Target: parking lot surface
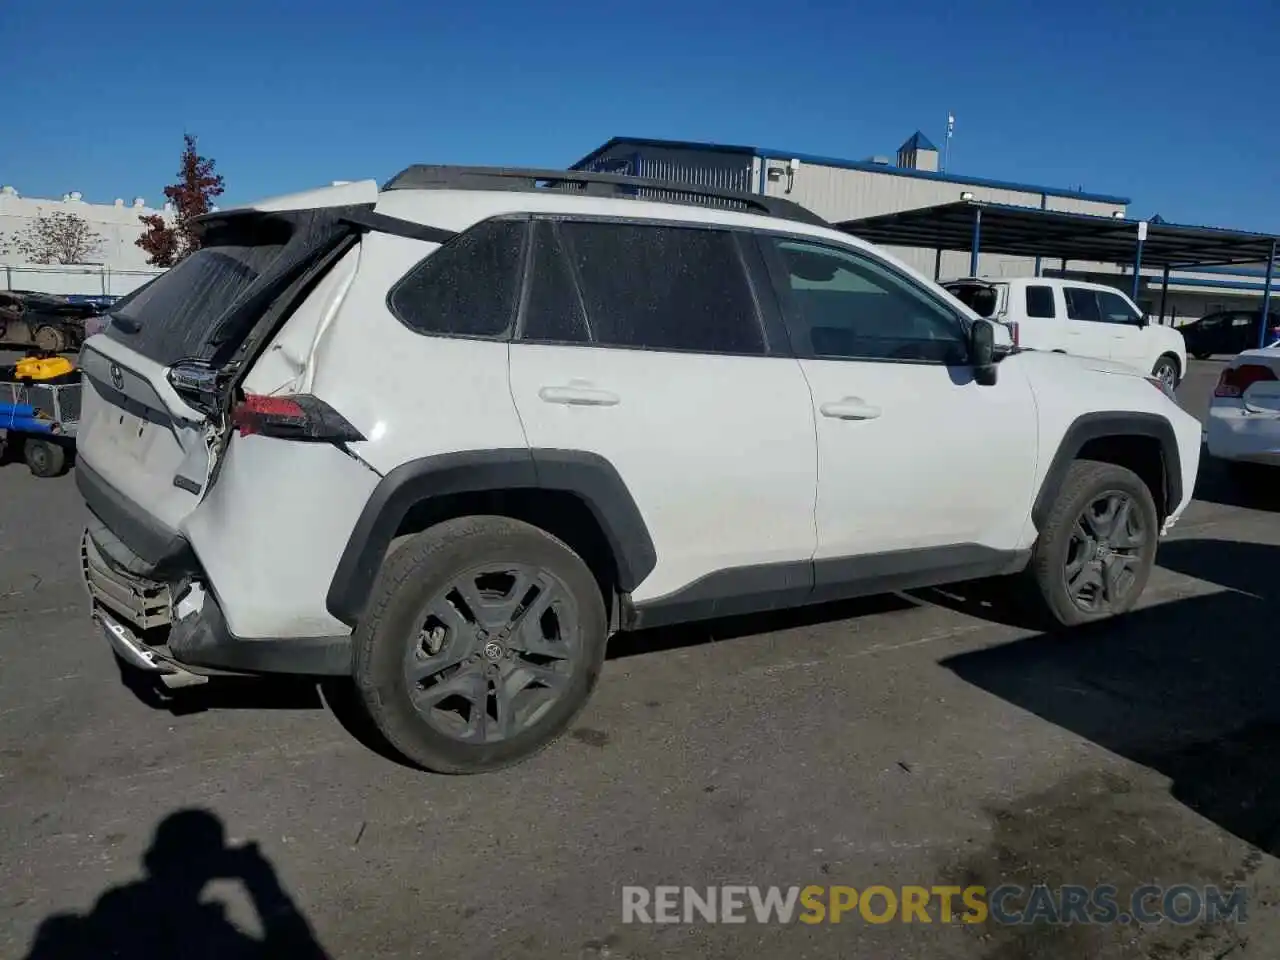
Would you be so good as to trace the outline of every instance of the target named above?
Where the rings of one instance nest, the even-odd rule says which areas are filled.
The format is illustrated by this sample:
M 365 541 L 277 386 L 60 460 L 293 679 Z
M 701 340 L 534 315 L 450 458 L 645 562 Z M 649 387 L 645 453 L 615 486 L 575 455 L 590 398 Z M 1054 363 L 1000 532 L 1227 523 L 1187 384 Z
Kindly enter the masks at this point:
M 271 936 L 269 956 L 393 957 L 774 958 L 1273 958 L 1280 935 L 1274 902 L 1280 893 L 1280 710 L 1277 706 L 1280 525 L 1273 503 L 1245 499 L 1208 463 L 1195 502 L 1164 544 L 1141 611 L 1097 630 L 1044 636 L 1009 620 L 990 585 L 973 585 L 619 638 L 594 699 L 567 737 L 532 761 L 495 775 L 452 779 L 409 770 L 366 746 L 347 710 L 330 711 L 312 686 L 252 682 L 212 684 L 165 703 L 123 685 L 109 651 L 89 622 L 76 568 L 81 509 L 72 477 L 35 481 L 21 464 L 0 466 L 0 958 L 25 958 L 42 929 L 52 957 L 70 957 L 87 917 L 137 941 L 132 957 L 248 956 L 244 943 Z M 624 924 L 624 885 L 985 885 L 1241 885 L 1247 893 L 1246 922 L 1079 925 L 871 923 L 852 913 L 839 924 Z M 1196 363 L 1179 394 L 1184 406 L 1202 415 L 1221 363 Z M 183 931 L 179 942 L 147 943 L 148 928 Z

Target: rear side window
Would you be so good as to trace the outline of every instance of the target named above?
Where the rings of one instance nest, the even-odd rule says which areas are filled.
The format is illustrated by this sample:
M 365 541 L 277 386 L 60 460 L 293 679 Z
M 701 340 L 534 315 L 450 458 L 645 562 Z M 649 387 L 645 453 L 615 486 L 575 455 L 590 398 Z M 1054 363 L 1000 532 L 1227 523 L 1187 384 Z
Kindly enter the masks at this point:
M 388 301 L 391 312 L 412 329 L 425 334 L 471 337 L 504 337 L 511 328 L 527 223 L 520 221 L 486 221 L 454 238 L 410 270 L 392 289 Z
M 1025 308 L 1026 316 L 1033 318 L 1053 318 L 1056 314 L 1052 288 L 1048 286 L 1035 285 L 1026 287 L 1025 294 Z
M 152 360 L 167 365 L 183 358 L 208 355 L 209 341 L 222 319 L 282 261 L 295 232 L 288 223 L 267 221 L 255 224 L 253 229 L 224 233 L 115 305 L 110 312 L 113 320 L 106 334 Z
M 678 351 L 758 355 L 765 353 L 764 334 L 734 236 L 727 231 L 639 224 L 563 222 L 557 228 L 578 283 L 593 342 L 604 345 Z
M 1071 319 L 1097 322 L 1101 320 L 1095 291 L 1085 288 L 1065 287 L 1063 290 L 1066 301 L 1067 315 Z

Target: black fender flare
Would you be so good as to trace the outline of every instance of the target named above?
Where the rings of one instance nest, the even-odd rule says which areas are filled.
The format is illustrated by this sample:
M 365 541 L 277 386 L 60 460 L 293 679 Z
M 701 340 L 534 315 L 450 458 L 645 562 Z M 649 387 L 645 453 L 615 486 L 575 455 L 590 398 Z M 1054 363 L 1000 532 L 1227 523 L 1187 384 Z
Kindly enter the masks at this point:
M 1181 462 L 1176 434 L 1169 420 L 1157 414 L 1126 411 L 1107 411 L 1085 414 L 1074 420 L 1065 432 L 1035 499 L 1032 514 L 1037 529 L 1041 529 L 1071 465 L 1088 442 L 1105 437 L 1139 436 L 1153 438 L 1159 442 L 1163 466 L 1164 484 L 1162 509 L 1166 512 L 1183 499 Z
M 618 576 L 618 590 L 630 592 L 655 568 L 658 556 L 643 517 L 619 473 L 607 459 L 594 454 L 568 450 L 517 448 L 450 453 L 406 462 L 386 474 L 378 483 L 357 520 L 336 569 L 326 597 L 326 607 L 332 616 L 354 628 L 360 617 L 386 553 L 400 525 L 411 508 L 434 497 L 471 493 L 536 489 L 571 493 L 581 499 L 601 528 L 612 552 Z

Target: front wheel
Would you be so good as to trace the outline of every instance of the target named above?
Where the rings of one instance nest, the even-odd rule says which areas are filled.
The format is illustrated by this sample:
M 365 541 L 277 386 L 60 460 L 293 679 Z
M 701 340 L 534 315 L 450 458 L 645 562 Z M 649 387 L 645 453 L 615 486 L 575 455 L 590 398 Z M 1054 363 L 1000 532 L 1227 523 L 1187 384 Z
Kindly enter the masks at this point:
M 1160 381 L 1167 390 L 1171 393 L 1177 388 L 1180 376 L 1179 366 L 1176 359 L 1167 355 L 1163 355 L 1156 362 L 1152 371 L 1152 377 Z
M 406 540 L 385 562 L 355 637 L 354 674 L 361 700 L 375 726 L 393 747 L 419 766 L 440 773 L 472 774 L 495 770 L 525 760 L 558 739 L 587 702 L 603 665 L 608 629 L 603 595 L 590 569 L 569 546 L 536 527 L 503 517 L 468 517 L 444 522 Z
M 1034 582 L 1042 610 L 1061 626 L 1072 626 L 1105 619 L 1131 610 L 1143 591 L 1155 561 L 1159 531 L 1158 515 L 1152 493 L 1142 479 L 1128 469 L 1106 462 L 1080 460 L 1073 462 L 1037 542 L 1028 572 Z

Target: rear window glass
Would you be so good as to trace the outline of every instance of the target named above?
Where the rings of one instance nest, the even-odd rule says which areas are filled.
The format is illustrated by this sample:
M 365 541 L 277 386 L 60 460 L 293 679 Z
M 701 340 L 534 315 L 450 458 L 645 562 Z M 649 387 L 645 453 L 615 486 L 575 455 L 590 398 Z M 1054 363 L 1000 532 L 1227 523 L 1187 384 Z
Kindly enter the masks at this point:
M 1052 318 L 1056 315 L 1052 289 L 1047 286 L 1034 285 L 1026 287 L 1026 316 L 1034 318 Z
M 165 273 L 121 301 L 110 310 L 113 321 L 107 329 L 107 335 L 148 358 L 167 365 L 183 358 L 208 355 L 207 340 L 227 313 L 281 257 L 292 234 L 287 224 L 279 223 L 270 228 L 259 227 L 251 237 L 231 238 L 245 241 L 212 244 L 195 251 Z
M 560 232 L 567 245 L 579 281 L 593 340 L 602 345 L 678 351 L 756 355 L 765 353 L 764 338 L 753 297 L 733 236 L 726 231 L 653 225 L 579 222 L 561 224 Z

